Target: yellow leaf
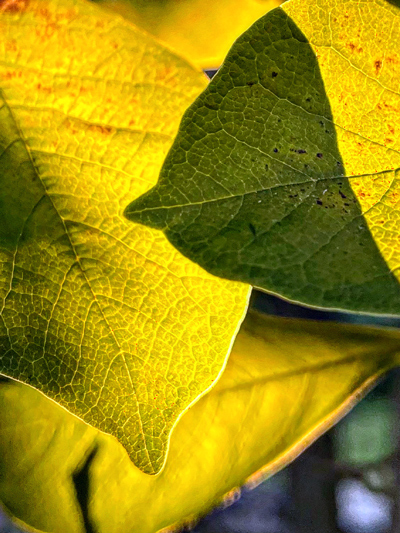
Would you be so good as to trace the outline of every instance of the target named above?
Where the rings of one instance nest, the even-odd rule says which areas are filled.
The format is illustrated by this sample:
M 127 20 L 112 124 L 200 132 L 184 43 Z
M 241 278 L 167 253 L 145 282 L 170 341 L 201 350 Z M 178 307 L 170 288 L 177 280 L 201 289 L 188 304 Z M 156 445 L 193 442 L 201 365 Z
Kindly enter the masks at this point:
M 229 491 L 246 483 L 254 485 L 281 468 L 349 410 L 382 372 L 399 363 L 400 332 L 393 330 L 270 317 L 250 312 L 242 326 L 225 371 L 217 385 L 183 416 L 172 433 L 169 453 L 164 470 L 156 476 L 147 476 L 132 465 L 123 448 L 113 439 L 87 426 L 30 388 L 11 381 L 0 385 L 0 411 L 2 418 L 0 439 L 0 499 L 14 517 L 37 530 L 52 533 L 83 533 L 83 517 L 98 533 L 151 533 L 199 516 L 220 501 Z M 73 479 L 87 483 L 87 493 L 81 494 L 79 507 Z
M 247 303 L 249 287 L 216 279 L 182 256 L 157 232 L 126 221 L 122 213 L 128 202 L 155 184 L 164 157 L 177 130 L 181 114 L 206 84 L 201 73 L 125 21 L 87 2 L 70 0 L 48 1 L 2 0 L 0 4 L 0 372 L 34 386 L 91 425 L 120 439 L 135 464 L 150 474 L 159 471 L 166 457 L 170 432 L 181 413 L 218 379 Z
M 157 0 L 99 0 L 99 4 L 119 13 L 173 48 L 181 55 L 190 59 L 193 63 L 202 68 L 218 68 L 221 64 L 233 43 L 249 26 L 266 13 L 280 4 L 282 0 L 220 0 L 212 2 L 205 0 L 169 0 L 161 2 Z

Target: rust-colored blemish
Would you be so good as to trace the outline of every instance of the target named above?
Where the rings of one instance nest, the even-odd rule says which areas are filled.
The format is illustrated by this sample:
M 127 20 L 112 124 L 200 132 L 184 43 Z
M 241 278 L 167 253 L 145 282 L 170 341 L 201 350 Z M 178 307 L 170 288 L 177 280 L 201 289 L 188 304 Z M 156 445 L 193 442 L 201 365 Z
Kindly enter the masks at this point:
M 374 63 L 375 68 L 375 72 L 378 76 L 380 70 L 382 66 L 382 61 L 380 60 L 376 60 Z
M 392 143 L 393 141 L 393 139 L 387 138 L 385 140 L 386 143 Z
M 114 128 L 110 126 L 94 125 L 92 125 L 92 124 L 88 126 L 88 130 L 106 135 L 109 135 L 115 131 L 115 129 Z
M 44 86 L 40 83 L 38 83 L 36 87 L 39 91 L 49 94 L 52 92 L 52 89 L 53 88 Z
M 29 0 L 0 0 L 0 13 L 5 13 L 16 14 L 24 12 L 27 8 L 29 4 Z
M 364 52 L 363 51 L 362 47 L 357 47 L 354 43 L 350 42 L 346 44 L 346 47 L 350 49 L 353 52 L 360 53 Z
M 388 123 L 388 128 L 391 134 L 394 134 L 395 132 L 395 131 L 394 127 L 389 124 Z
M 17 77 L 18 74 L 17 71 L 13 70 L 15 71 L 8 71 L 2 74 L 3 81 L 4 80 L 10 80 Z

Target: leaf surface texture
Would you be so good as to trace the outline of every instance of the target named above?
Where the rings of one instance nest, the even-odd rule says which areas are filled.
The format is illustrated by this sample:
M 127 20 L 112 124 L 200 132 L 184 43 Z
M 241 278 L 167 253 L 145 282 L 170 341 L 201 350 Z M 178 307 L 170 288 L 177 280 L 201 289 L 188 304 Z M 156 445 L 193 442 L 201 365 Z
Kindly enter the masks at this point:
M 141 195 L 153 185 L 176 132 L 182 113 L 205 86 L 203 75 L 130 24 L 88 2 L 64 0 L 58 2 L 6 0 L 0 3 L 0 372 L 35 387 L 91 425 L 120 439 L 135 464 L 150 474 L 161 470 L 167 452 L 169 435 L 180 414 L 217 380 L 247 304 L 248 286 L 214 278 L 179 254 L 161 234 L 125 220 L 123 210 L 132 196 Z
M 361 3 L 351 0 L 320 2 L 293 0 L 273 10 L 253 25 L 233 46 L 222 68 L 205 91 L 185 114 L 178 137 L 167 158 L 157 186 L 130 206 L 127 212 L 130 218 L 164 230 L 171 242 L 186 255 L 213 273 L 227 278 L 245 281 L 263 289 L 312 306 L 396 315 L 400 314 L 399 178 L 400 156 L 400 54 L 400 9 L 384 0 L 371 0 Z

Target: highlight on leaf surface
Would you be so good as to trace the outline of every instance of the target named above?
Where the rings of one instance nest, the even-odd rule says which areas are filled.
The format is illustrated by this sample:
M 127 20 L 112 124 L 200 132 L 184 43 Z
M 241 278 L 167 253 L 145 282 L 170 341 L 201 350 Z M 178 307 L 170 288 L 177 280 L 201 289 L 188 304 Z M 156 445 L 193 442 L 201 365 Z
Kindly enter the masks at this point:
M 173 431 L 165 468 L 156 476 L 148 476 L 134 466 L 119 443 L 82 422 L 31 388 L 13 381 L 0 383 L 0 412 L 2 420 L 0 436 L 0 501 L 13 517 L 38 531 L 53 533 L 83 533 L 88 530 L 103 533 L 152 533 L 194 519 L 216 505 L 228 491 L 245 483 L 253 485 L 283 467 L 347 411 L 374 382 L 381 373 L 399 363 L 400 333 L 395 330 L 343 325 L 272 317 L 249 312 L 238 335 L 224 373 L 214 388 L 185 413 Z M 79 480 L 86 484 L 87 491 L 76 491 Z
M 256 22 L 233 46 L 223 66 L 208 87 L 185 114 L 176 140 L 166 160 L 157 186 L 128 207 L 127 214 L 130 219 L 164 230 L 170 241 L 188 257 L 216 275 L 243 281 L 293 300 L 314 306 L 384 314 L 400 314 L 399 176 L 400 158 L 400 8 L 382 0 L 370 0 L 360 3 L 354 0 L 328 0 L 322 4 L 313 0 L 291 0 Z
M 233 43 L 252 23 L 280 4 L 282 0 L 220 0 L 216 1 L 198 0 L 95 0 L 102 6 L 117 12 L 123 16 L 170 46 L 180 54 L 201 68 L 216 68 L 220 66 Z
M 216 279 L 179 254 L 161 234 L 127 221 L 122 214 L 129 200 L 153 186 L 184 111 L 206 84 L 201 73 L 119 17 L 82 0 L 33 1 L 0 4 L 0 372 L 35 387 L 91 425 L 118 438 L 136 465 L 149 474 L 159 471 L 165 460 L 170 432 L 182 412 L 214 383 L 222 370 L 234 336 L 247 306 L 248 286 Z

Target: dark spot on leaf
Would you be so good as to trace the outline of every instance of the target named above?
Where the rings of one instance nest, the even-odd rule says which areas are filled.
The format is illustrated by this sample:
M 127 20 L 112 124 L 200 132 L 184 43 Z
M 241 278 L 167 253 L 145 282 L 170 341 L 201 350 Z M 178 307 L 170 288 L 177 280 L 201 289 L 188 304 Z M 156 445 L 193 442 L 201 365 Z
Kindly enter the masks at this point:
M 324 122 L 323 121 L 319 121 L 319 124 L 322 126 L 324 126 Z
M 256 236 L 256 230 L 253 224 L 251 223 L 249 223 L 249 228 L 253 235 Z
M 375 66 L 375 70 L 376 74 L 378 74 L 382 66 L 382 61 L 380 60 L 376 60 L 374 64 Z
M 308 102 L 312 101 L 311 100 L 311 98 L 309 97 L 305 100 Z
M 344 199 L 348 198 L 346 196 L 346 195 L 343 194 L 342 191 L 339 191 L 340 196 Z
M 247 85 L 251 87 L 252 86 L 256 83 L 254 82 L 247 82 Z
M 329 134 L 330 132 L 327 130 L 325 130 L 325 133 Z
M 307 153 L 306 150 L 302 149 L 297 149 L 299 150 L 294 150 L 299 154 L 303 154 Z
M 274 153 L 277 153 L 278 151 L 277 147 L 276 149 L 275 147 L 273 150 Z
M 272 72 L 272 78 L 274 78 L 278 76 L 278 73 L 276 72 Z
M 269 168 L 268 164 L 265 164 L 265 170 L 269 171 L 268 170 Z
M 323 156 L 323 155 L 324 154 L 320 153 L 315 154 L 317 155 L 317 157 L 321 159 Z
M 340 161 L 337 161 L 337 166 L 341 166 L 342 165 Z
M 317 199 L 316 202 L 318 205 L 322 205 L 324 203 L 319 199 Z

